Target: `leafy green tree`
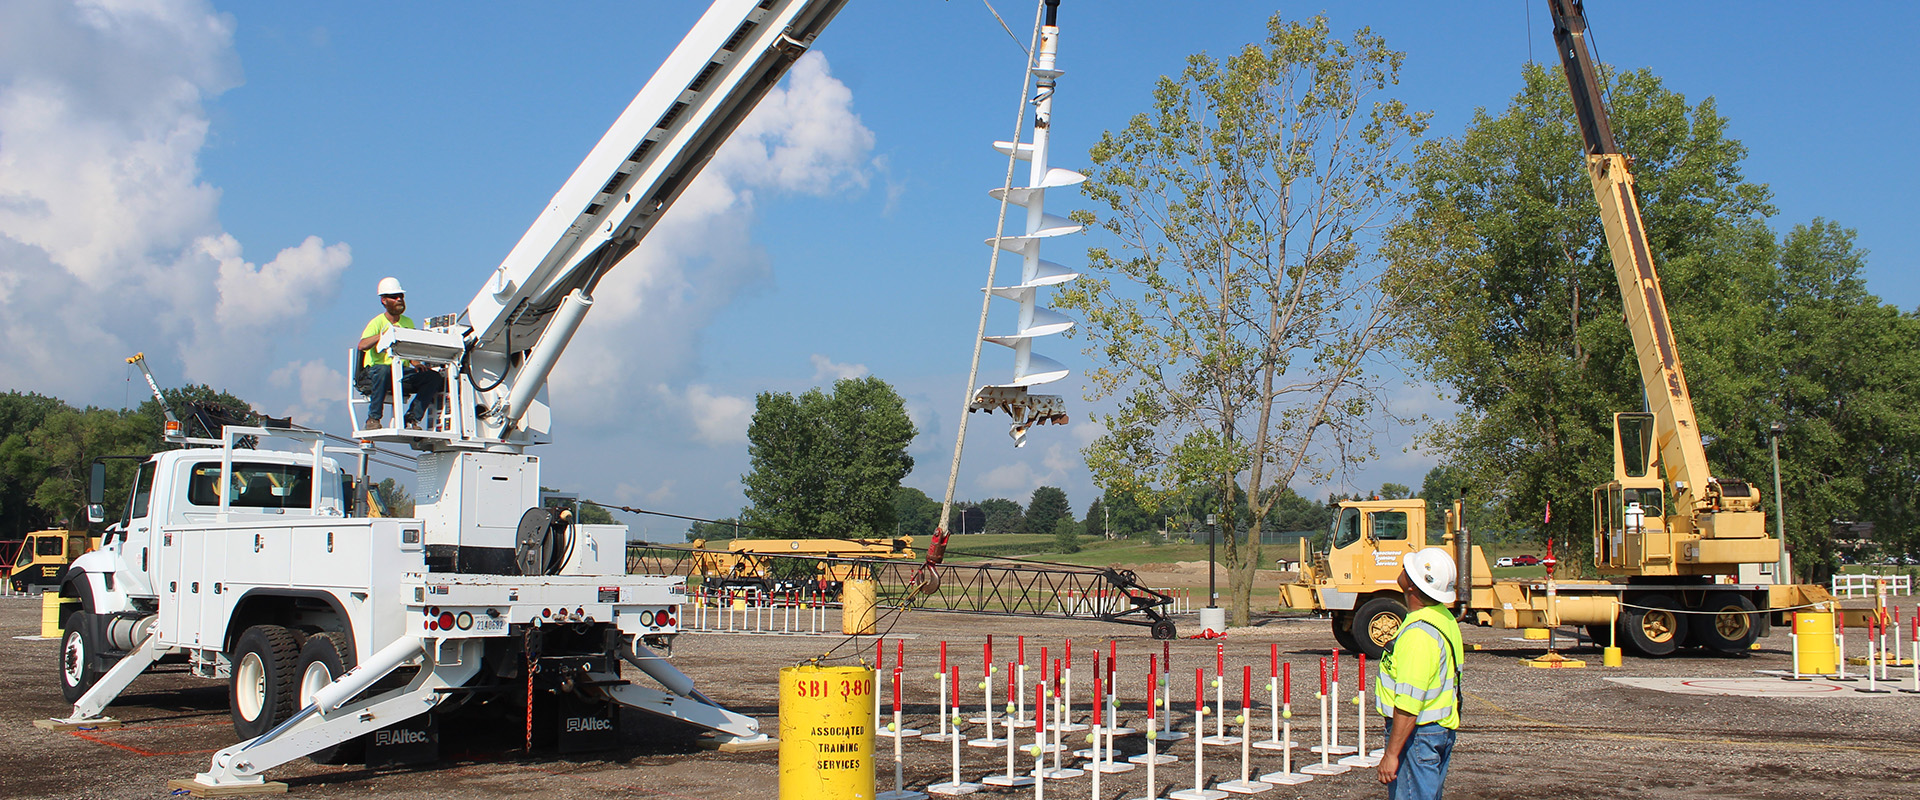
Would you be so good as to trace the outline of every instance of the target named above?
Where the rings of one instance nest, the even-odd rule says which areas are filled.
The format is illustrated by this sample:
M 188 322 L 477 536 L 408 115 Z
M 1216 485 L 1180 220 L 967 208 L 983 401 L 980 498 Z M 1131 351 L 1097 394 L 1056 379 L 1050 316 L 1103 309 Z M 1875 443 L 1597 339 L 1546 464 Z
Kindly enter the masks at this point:
M 1069 503 L 1064 491 L 1056 487 L 1043 486 L 1036 489 L 1032 494 L 1025 513 L 1025 524 L 1027 533 L 1044 534 L 1054 534 L 1057 521 L 1061 519 L 1071 520 L 1071 512 Z
M 415 509 L 415 500 L 407 488 L 394 478 L 382 478 L 373 487 L 375 500 L 381 510 L 382 515 L 390 517 L 412 517 Z
M 619 524 L 610 511 L 600 506 L 592 503 L 582 502 L 580 506 L 579 515 L 579 523 L 584 524 Z
M 894 535 L 897 525 L 893 495 L 914 464 L 906 449 L 917 433 L 898 394 L 885 382 L 872 376 L 837 381 L 831 395 L 814 388 L 798 396 L 782 393 L 760 393 L 748 434 L 751 472 L 741 477 L 750 506 L 743 513 L 743 522 L 796 538 L 878 538 Z
M 1382 484 L 1378 493 L 1380 499 L 1389 500 L 1407 499 L 1413 496 L 1412 489 L 1405 485 L 1390 482 Z
M 921 540 L 930 539 L 936 527 L 941 503 L 932 500 L 920 489 L 902 486 L 895 491 L 896 536 L 911 536 Z
M 1397 82 L 1403 56 L 1366 28 L 1344 41 L 1330 36 L 1325 16 L 1290 23 L 1275 14 L 1266 39 L 1219 60 L 1205 54 L 1190 55 L 1183 73 L 1157 82 L 1151 112 L 1136 115 L 1123 131 L 1105 133 L 1094 149 L 1086 192 L 1109 216 L 1079 215 L 1103 228 L 1118 245 L 1089 250 L 1090 276 L 1060 294 L 1059 305 L 1080 311 L 1096 368 L 1089 373 L 1094 396 L 1118 398 L 1118 411 L 1100 418 L 1108 433 L 1087 449 L 1088 464 L 1098 483 L 1154 507 L 1165 492 L 1193 485 L 1216 486 L 1217 513 L 1230 520 L 1244 491 L 1259 521 L 1297 474 L 1322 475 L 1371 456 L 1368 421 L 1385 413 L 1368 363 L 1391 334 L 1396 314 L 1391 293 L 1382 297 L 1379 265 L 1366 244 L 1397 214 L 1397 189 L 1405 177 L 1404 151 L 1426 128 L 1426 116 L 1381 93 Z M 1229 612 L 1235 625 L 1248 624 L 1254 571 L 1260 564 L 1257 521 L 1248 547 L 1228 536 Z
M 1002 498 L 991 498 L 980 502 L 978 506 L 985 514 L 985 525 L 982 532 L 991 533 L 1019 533 L 1025 529 L 1023 509 L 1017 502 Z
M 1110 535 L 1116 538 L 1128 538 L 1153 534 L 1158 528 L 1158 519 L 1145 509 L 1128 493 L 1104 493 L 1101 502 Z
M 1105 506 L 1102 498 L 1096 498 L 1089 506 L 1082 527 L 1086 535 L 1105 538 L 1107 534 L 1105 523 Z
M 1080 538 L 1082 529 L 1079 524 L 1069 517 L 1063 516 L 1056 520 L 1053 532 L 1056 551 L 1062 553 L 1075 553 L 1081 550 Z
M 685 534 L 687 542 L 706 541 L 710 547 L 717 542 L 720 548 L 724 549 L 724 542 L 739 537 L 751 537 L 752 530 L 740 527 L 737 520 L 733 518 L 726 518 L 712 522 L 692 522 Z

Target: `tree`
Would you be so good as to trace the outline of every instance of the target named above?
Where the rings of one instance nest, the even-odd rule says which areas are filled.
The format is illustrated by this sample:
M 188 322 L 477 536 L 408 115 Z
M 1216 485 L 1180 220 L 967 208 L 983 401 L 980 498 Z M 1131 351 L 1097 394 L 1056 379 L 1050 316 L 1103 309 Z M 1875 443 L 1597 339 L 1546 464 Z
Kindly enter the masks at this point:
M 1378 494 L 1381 500 L 1389 500 L 1406 499 L 1413 496 L 1412 489 L 1405 485 L 1388 482 L 1381 485 Z
M 796 538 L 879 538 L 893 535 L 896 529 L 895 492 L 914 464 L 906 449 L 917 433 L 900 397 L 886 382 L 872 376 L 836 381 L 831 396 L 816 388 L 797 396 L 783 393 L 760 393 L 748 432 L 751 470 L 742 480 L 750 506 L 743 511 L 743 521 L 765 532 Z
M 1086 535 L 1105 538 L 1109 535 L 1105 523 L 1105 506 L 1102 498 L 1096 498 L 1089 506 L 1082 527 Z
M 1365 244 L 1394 219 L 1406 148 L 1426 128 L 1426 117 L 1379 93 L 1396 83 L 1403 56 L 1364 27 L 1345 42 L 1330 37 L 1325 16 L 1291 24 L 1274 15 L 1264 44 L 1249 45 L 1223 62 L 1201 53 L 1190 57 L 1180 77 L 1159 79 L 1151 113 L 1138 114 L 1123 131 L 1105 133 L 1094 149 L 1086 194 L 1111 213 L 1102 220 L 1081 211 L 1082 222 L 1097 223 L 1118 245 L 1089 250 L 1091 277 L 1060 293 L 1059 305 L 1083 312 L 1090 354 L 1101 365 L 1090 372 L 1093 396 L 1119 398 L 1117 412 L 1100 417 L 1107 433 L 1087 450 L 1088 464 L 1100 485 L 1136 496 L 1151 509 L 1165 492 L 1203 483 L 1217 488 L 1218 513 L 1229 520 L 1243 491 L 1260 521 L 1295 476 L 1323 476 L 1372 455 L 1366 423 L 1385 412 L 1366 364 L 1392 333 L 1396 293 L 1381 294 L 1379 263 Z M 1249 620 L 1260 523 L 1252 523 L 1248 548 L 1228 536 L 1229 610 L 1235 625 Z
M 918 537 L 923 539 L 930 538 L 934 533 L 941 504 L 932 500 L 920 489 L 909 487 L 899 487 L 894 494 L 894 503 L 896 518 L 896 535 Z
M 609 511 L 598 505 L 582 501 L 579 508 L 579 523 L 596 525 L 601 524 L 618 524 L 618 522 Z
M 1056 487 L 1042 486 L 1034 491 L 1028 504 L 1025 515 L 1025 524 L 1027 533 L 1044 534 L 1051 534 L 1055 532 L 1056 522 L 1061 519 L 1071 520 L 1071 512 L 1069 503 L 1064 491 Z
M 724 542 L 739 537 L 752 536 L 751 529 L 742 528 L 733 517 L 709 522 L 694 521 L 690 525 L 684 536 L 688 542 L 705 541 L 709 543 Z M 724 550 L 724 545 L 719 546 Z
M 1075 553 L 1080 551 L 1081 547 L 1079 540 L 1081 533 L 1081 526 L 1070 517 L 1064 516 L 1056 520 L 1053 533 L 1056 550 L 1061 553 Z
M 977 505 L 985 514 L 983 533 L 1018 533 L 1025 529 L 1023 510 L 1017 502 L 1002 498 L 992 498 L 981 502 Z
M 374 485 L 374 497 L 384 517 L 412 517 L 415 507 L 415 500 L 408 490 L 392 477 L 382 479 Z

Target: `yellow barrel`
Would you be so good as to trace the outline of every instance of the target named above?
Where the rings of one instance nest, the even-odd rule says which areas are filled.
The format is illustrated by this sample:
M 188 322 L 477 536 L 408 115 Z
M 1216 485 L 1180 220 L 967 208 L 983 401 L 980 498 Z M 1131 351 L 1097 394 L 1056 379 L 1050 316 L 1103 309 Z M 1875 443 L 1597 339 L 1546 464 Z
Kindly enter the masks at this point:
M 824 667 L 805 665 L 781 669 L 779 729 L 780 747 L 780 797 L 784 800 L 871 800 L 875 797 L 874 724 L 875 671 L 865 667 Z
M 1833 615 L 1829 612 L 1803 612 L 1794 614 L 1793 631 L 1797 640 L 1797 671 L 1803 675 L 1827 675 L 1837 673 L 1837 657 L 1834 633 Z
M 41 626 L 41 637 L 45 639 L 55 639 L 63 637 L 62 622 L 65 615 L 72 610 L 71 605 L 78 602 L 78 598 L 61 597 L 57 590 L 50 589 L 42 592 L 43 600 Z
M 843 583 L 842 598 L 842 626 L 844 635 L 874 635 L 877 627 L 877 588 L 875 582 L 868 580 L 848 580 Z

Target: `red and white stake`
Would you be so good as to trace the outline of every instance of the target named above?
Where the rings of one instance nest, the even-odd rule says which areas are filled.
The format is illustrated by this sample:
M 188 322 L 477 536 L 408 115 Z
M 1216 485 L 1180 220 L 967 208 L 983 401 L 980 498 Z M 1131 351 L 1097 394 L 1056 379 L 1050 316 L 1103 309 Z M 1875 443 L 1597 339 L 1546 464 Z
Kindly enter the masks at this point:
M 1015 719 L 1014 712 L 1016 705 L 1014 698 L 1017 690 L 1014 685 L 1018 671 L 1018 662 L 1009 662 L 1007 675 L 1009 700 L 1006 704 L 1006 714 L 1003 718 L 1005 733 L 1005 774 L 995 774 L 984 776 L 980 783 L 990 785 L 1012 787 L 1027 786 L 1034 782 L 1035 778 L 1029 775 L 1023 775 L 1015 773 Z
M 946 713 L 949 703 L 949 690 L 951 681 L 947 680 L 950 670 L 948 658 L 948 643 L 943 640 L 940 644 L 940 656 L 939 669 L 935 676 L 936 681 L 939 685 L 939 700 L 936 706 L 936 714 L 939 718 L 940 729 L 938 733 L 922 735 L 922 739 L 926 741 L 945 742 L 958 737 L 957 727 L 950 731 L 949 724 L 950 715 Z M 957 689 L 957 683 L 950 688 Z M 957 706 L 957 697 L 954 702 Z
M 893 674 L 895 684 L 895 713 L 893 722 L 883 734 L 897 739 L 906 738 L 920 738 L 922 734 L 921 730 L 903 727 L 900 717 L 899 698 L 901 691 L 900 683 L 903 679 L 905 667 L 904 662 L 904 639 L 896 639 L 896 656 Z
M 950 685 L 950 704 L 943 713 L 951 718 L 953 729 L 951 740 L 951 776 L 950 781 L 929 785 L 928 792 L 945 796 L 956 796 L 974 793 L 982 788 L 980 784 L 962 781 L 960 774 L 960 742 L 964 737 L 960 728 L 963 723 L 960 699 L 960 670 L 956 664 L 948 673 L 943 683 Z
M 1849 682 L 1857 680 L 1847 674 L 1847 663 L 1845 655 L 1845 610 L 1836 607 L 1834 611 L 1834 634 L 1837 657 L 1837 674 L 1827 677 L 1828 681 Z
M 924 800 L 928 796 L 922 792 L 906 790 L 904 784 L 902 747 L 902 736 L 895 735 L 893 743 L 895 790 L 878 794 L 875 800 Z M 892 673 L 893 694 L 892 698 L 893 721 L 890 727 L 892 731 L 899 731 L 902 713 L 902 667 L 897 664 Z
M 1368 769 L 1377 767 L 1384 750 L 1379 754 L 1369 753 L 1366 746 L 1366 728 L 1365 724 L 1369 710 L 1366 706 L 1367 682 L 1366 655 L 1357 653 L 1356 689 L 1352 702 L 1356 709 L 1356 721 L 1357 739 L 1354 754 L 1342 758 L 1339 763 L 1353 767 Z
M 1150 787 L 1155 785 L 1152 779 L 1152 768 L 1157 765 L 1175 762 L 1177 758 L 1169 754 L 1158 753 L 1157 744 L 1166 739 L 1166 733 L 1158 729 L 1160 718 L 1172 716 L 1170 707 L 1163 716 L 1158 705 L 1161 700 L 1158 688 L 1160 671 L 1158 657 L 1150 654 L 1149 677 L 1148 710 L 1149 714 L 1146 735 L 1149 741 L 1149 749 L 1147 753 L 1138 754 L 1127 758 L 1130 763 L 1148 765 Z
M 1243 664 L 1243 688 L 1241 710 L 1235 721 L 1241 726 L 1239 739 L 1241 746 L 1240 776 L 1237 780 L 1224 782 L 1217 784 L 1218 788 L 1236 794 L 1253 794 L 1272 788 L 1272 784 L 1251 780 L 1251 722 L 1252 666 Z
M 1034 727 L 1035 739 L 1030 751 L 1034 761 L 1033 776 L 1034 796 L 1035 800 L 1044 800 L 1045 775 L 1044 764 L 1046 747 L 1047 687 L 1044 679 L 1035 688 L 1035 712 Z M 1042 668 L 1044 672 L 1046 662 L 1043 655 Z
M 1280 716 L 1282 705 L 1280 693 L 1281 669 L 1277 643 L 1270 643 L 1270 675 L 1267 685 L 1270 709 L 1270 739 L 1253 743 L 1252 747 L 1267 750 L 1281 750 L 1286 748 L 1281 738 L 1281 729 Z
M 1069 733 L 1088 729 L 1087 725 L 1073 721 L 1072 705 L 1073 669 L 1073 651 L 1071 639 L 1066 639 L 1064 645 L 1063 671 L 1059 683 L 1061 688 L 1060 695 L 1065 707 L 1057 726 L 1059 731 Z
M 984 694 L 983 714 L 969 721 L 985 725 L 984 736 L 967 741 L 969 746 L 985 748 L 997 748 L 1007 743 L 994 735 L 994 724 L 998 717 L 995 710 L 992 691 L 996 669 L 993 662 L 993 644 L 992 637 L 989 633 L 984 646 L 982 680 L 978 683 Z
M 1330 688 L 1337 691 L 1337 684 L 1329 686 L 1327 658 L 1322 657 L 1320 661 L 1320 690 L 1317 695 L 1320 705 L 1320 722 L 1321 744 L 1310 749 L 1321 754 L 1321 762 L 1303 767 L 1302 772 L 1313 775 L 1336 775 L 1343 774 L 1349 770 L 1347 766 L 1331 763 L 1332 746 L 1329 740 L 1331 727 L 1337 715 L 1329 715 Z M 1337 669 L 1337 655 L 1335 662 Z
M 1099 670 L 1099 657 L 1097 649 L 1094 657 L 1093 680 L 1093 697 L 1090 742 L 1095 755 L 1090 765 L 1091 777 L 1091 785 L 1090 800 L 1102 800 L 1101 783 L 1102 775 L 1107 771 L 1103 768 L 1110 759 L 1110 753 L 1102 749 L 1100 745 L 1102 732 L 1103 713 L 1102 677 Z
M 1196 737 L 1193 759 L 1194 767 L 1194 788 L 1174 792 L 1168 796 L 1173 800 L 1218 800 L 1227 796 L 1226 792 L 1218 790 L 1209 790 L 1204 787 L 1205 774 L 1204 767 L 1204 749 L 1208 742 L 1205 738 Z M 1208 711 L 1206 700 L 1206 683 L 1204 667 L 1196 667 L 1194 703 L 1195 707 L 1195 730 L 1196 734 L 1202 731 L 1202 722 Z
M 1291 765 L 1291 752 L 1295 745 L 1291 737 L 1291 663 L 1286 663 L 1282 669 L 1282 682 L 1283 690 L 1281 702 L 1283 724 L 1282 734 L 1283 770 L 1264 774 L 1259 778 L 1263 783 L 1284 785 L 1296 785 L 1312 780 L 1312 776 L 1294 772 Z
M 1901 690 L 1902 692 L 1920 694 L 1920 606 L 1917 606 L 1914 614 L 1911 619 L 1912 623 L 1909 640 L 1912 653 L 1911 664 L 1912 668 L 1911 683 L 1911 688 Z
M 1889 693 L 1888 689 L 1879 688 L 1878 684 L 1880 668 L 1876 663 L 1878 643 L 1877 636 L 1885 636 L 1880 631 L 1883 626 L 1877 613 L 1868 619 L 1867 626 L 1866 649 L 1867 683 L 1866 687 L 1855 690 L 1865 693 Z
M 1224 643 L 1216 643 L 1216 663 L 1212 685 L 1214 689 L 1215 699 L 1212 710 L 1216 720 L 1216 732 L 1204 740 L 1206 744 L 1218 746 L 1237 744 L 1240 737 L 1225 733 L 1226 707 L 1224 695 Z M 1196 727 L 1195 734 L 1203 732 L 1200 727 Z

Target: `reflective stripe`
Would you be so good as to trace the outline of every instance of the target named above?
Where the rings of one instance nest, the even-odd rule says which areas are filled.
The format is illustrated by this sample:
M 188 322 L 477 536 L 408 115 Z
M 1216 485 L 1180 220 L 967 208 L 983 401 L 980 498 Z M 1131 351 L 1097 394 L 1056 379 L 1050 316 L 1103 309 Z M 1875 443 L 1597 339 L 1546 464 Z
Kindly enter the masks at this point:
M 1395 657 L 1392 651 L 1382 660 L 1375 684 L 1376 709 L 1382 716 L 1392 717 L 1398 709 L 1414 713 L 1416 724 L 1447 723 L 1458 724 L 1459 664 L 1448 638 L 1429 620 L 1413 619 L 1405 622 L 1391 647 L 1396 651 L 1403 635 L 1412 630 L 1421 630 L 1433 640 L 1439 651 L 1438 664 L 1426 661 L 1424 652 L 1418 655 L 1413 663 Z M 1427 689 L 1409 681 L 1404 678 L 1434 680 L 1439 684 Z M 1405 675 L 1406 668 L 1425 674 Z M 1425 673 L 1426 669 L 1434 669 L 1436 673 Z
M 1453 707 L 1450 705 L 1443 708 L 1435 708 L 1424 710 L 1416 716 L 1416 724 L 1424 724 L 1444 721 L 1453 715 Z

